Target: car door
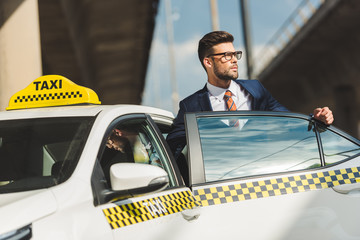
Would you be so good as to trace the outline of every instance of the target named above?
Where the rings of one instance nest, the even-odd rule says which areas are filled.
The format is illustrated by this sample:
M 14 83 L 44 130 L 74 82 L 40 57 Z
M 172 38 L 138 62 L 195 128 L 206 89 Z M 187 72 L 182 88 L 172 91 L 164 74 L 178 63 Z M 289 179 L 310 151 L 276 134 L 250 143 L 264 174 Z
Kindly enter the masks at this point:
M 93 174 L 92 181 L 94 196 L 94 202 L 98 211 L 102 211 L 102 219 L 108 223 L 108 227 L 112 232 L 115 239 L 180 239 L 183 230 L 185 230 L 192 220 L 196 220 L 199 214 L 197 209 L 198 204 L 189 188 L 184 185 L 176 166 L 173 163 L 171 157 L 168 153 L 164 138 L 156 125 L 150 117 L 143 114 L 136 114 L 121 117 L 115 120 L 109 127 L 103 141 L 103 145 L 100 149 L 96 167 Z M 165 189 L 153 191 L 151 187 L 145 186 L 134 191 L 134 189 L 129 189 L 129 194 L 114 194 L 110 172 L 111 166 L 118 163 L 123 164 L 130 164 L 129 173 L 124 175 L 132 176 L 131 177 L 124 176 L 124 182 L 129 185 L 131 180 L 135 182 L 142 180 L 142 176 L 150 173 L 148 172 L 135 172 L 142 169 L 140 165 L 152 165 L 149 169 L 150 172 L 160 168 L 166 171 L 169 180 L 169 184 Z M 123 142 L 120 144 L 121 151 L 116 151 L 110 148 L 106 144 L 115 130 L 119 136 L 118 140 Z M 161 181 L 158 178 L 154 181 Z M 131 194 L 135 192 L 138 194 Z
M 214 112 L 210 113 L 196 113 L 186 114 L 190 183 L 195 197 L 202 205 L 201 216 L 195 224 L 198 229 L 208 229 L 202 232 L 203 239 L 232 239 L 236 238 L 251 239 L 360 239 L 360 231 L 358 227 L 360 207 L 360 153 L 359 140 L 352 138 L 332 127 L 328 127 L 301 114 L 262 112 Z M 231 127 L 230 122 L 239 121 L 238 127 Z

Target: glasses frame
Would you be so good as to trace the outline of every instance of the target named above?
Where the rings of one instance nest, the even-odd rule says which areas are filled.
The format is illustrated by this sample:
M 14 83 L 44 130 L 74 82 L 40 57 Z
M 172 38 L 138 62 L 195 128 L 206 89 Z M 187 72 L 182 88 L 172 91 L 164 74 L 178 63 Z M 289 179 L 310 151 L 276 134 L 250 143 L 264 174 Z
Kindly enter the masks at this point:
M 215 56 L 219 55 L 223 55 L 223 56 L 227 61 L 232 60 L 232 59 L 234 56 L 238 59 L 236 60 L 240 60 L 242 56 L 242 51 L 237 51 L 233 52 L 225 52 L 213 54 L 208 55 L 207 57 Z M 239 55 L 241 57 L 236 57 Z M 229 58 L 230 57 L 232 58 Z

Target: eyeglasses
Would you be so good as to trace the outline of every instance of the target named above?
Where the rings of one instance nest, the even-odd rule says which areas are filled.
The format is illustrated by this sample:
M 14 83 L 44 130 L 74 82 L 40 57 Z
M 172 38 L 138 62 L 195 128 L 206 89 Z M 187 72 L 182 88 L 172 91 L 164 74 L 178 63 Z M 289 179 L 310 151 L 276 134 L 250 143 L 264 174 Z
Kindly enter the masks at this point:
M 219 55 L 223 55 L 224 58 L 229 61 L 230 60 L 235 56 L 238 59 L 236 60 L 240 60 L 242 56 L 242 51 L 237 51 L 233 52 L 227 52 L 212 54 L 208 55 L 207 57 Z

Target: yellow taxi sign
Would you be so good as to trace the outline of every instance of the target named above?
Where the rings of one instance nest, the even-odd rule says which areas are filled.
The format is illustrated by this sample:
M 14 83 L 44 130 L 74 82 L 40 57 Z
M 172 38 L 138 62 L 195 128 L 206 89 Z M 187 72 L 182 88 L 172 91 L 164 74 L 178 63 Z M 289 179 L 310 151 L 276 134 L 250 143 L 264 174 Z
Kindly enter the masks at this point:
M 45 75 L 34 80 L 29 86 L 13 95 L 10 99 L 9 104 L 6 110 L 22 109 L 29 108 L 34 108 L 54 106 L 74 105 L 81 104 L 101 104 L 97 95 L 94 91 L 90 89 L 76 84 L 70 80 L 62 76 L 58 75 Z

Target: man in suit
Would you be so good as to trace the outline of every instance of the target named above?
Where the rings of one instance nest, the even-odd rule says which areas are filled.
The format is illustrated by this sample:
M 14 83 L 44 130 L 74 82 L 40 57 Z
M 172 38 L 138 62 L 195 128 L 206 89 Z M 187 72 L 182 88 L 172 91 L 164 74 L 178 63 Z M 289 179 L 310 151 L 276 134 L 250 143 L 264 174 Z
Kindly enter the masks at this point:
M 238 70 L 237 61 L 241 59 L 242 51 L 235 51 L 233 44 L 234 38 L 230 33 L 223 31 L 215 31 L 207 34 L 199 41 L 198 52 L 199 59 L 207 74 L 208 79 L 204 88 L 189 96 L 180 102 L 180 109 L 173 123 L 171 132 L 167 135 L 167 140 L 174 155 L 177 159 L 186 144 L 185 130 L 184 125 L 184 114 L 187 112 L 212 111 L 225 111 L 229 110 L 224 97 L 226 91 L 230 90 L 232 99 L 236 107 L 236 110 L 250 110 L 273 111 L 288 111 L 288 109 L 282 105 L 275 99 L 270 94 L 258 80 L 236 80 L 238 76 Z M 328 125 L 332 123 L 334 119 L 331 110 L 327 107 L 314 109 L 314 117 Z

